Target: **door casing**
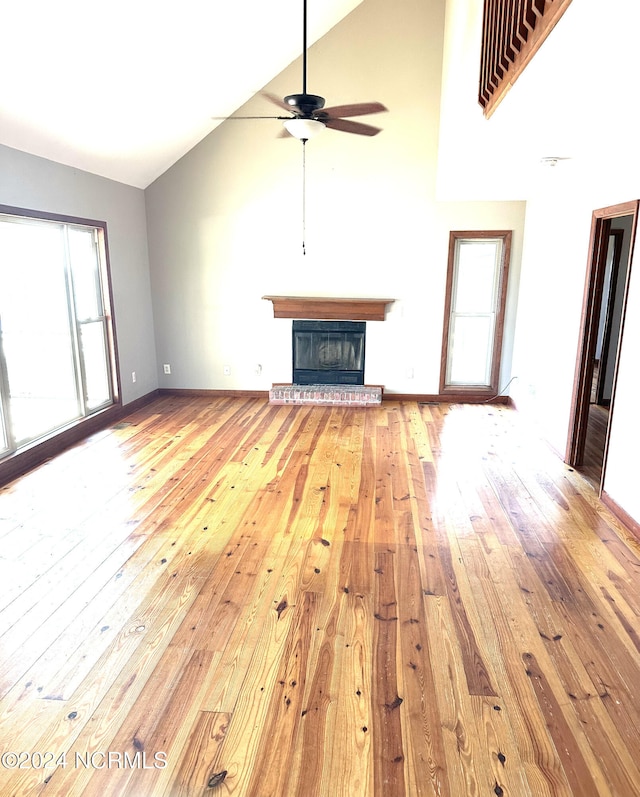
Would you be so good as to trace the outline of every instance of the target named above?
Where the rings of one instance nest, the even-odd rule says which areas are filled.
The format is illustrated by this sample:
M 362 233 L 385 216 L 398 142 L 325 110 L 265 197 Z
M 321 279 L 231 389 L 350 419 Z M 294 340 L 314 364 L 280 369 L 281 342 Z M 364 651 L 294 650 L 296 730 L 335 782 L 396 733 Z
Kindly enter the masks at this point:
M 585 446 L 594 358 L 596 349 L 598 326 L 604 284 L 607 249 L 612 219 L 632 215 L 631 236 L 629 258 L 624 294 L 618 346 L 616 356 L 617 361 L 623 337 L 630 273 L 640 204 L 640 200 L 633 200 L 593 211 L 589 247 L 589 257 L 585 282 L 581 323 L 581 334 L 578 349 L 572 399 L 569 432 L 565 457 L 566 463 L 577 468 L 583 463 Z M 607 430 L 600 488 L 601 493 L 604 479 L 611 421 L 614 409 L 617 366 L 616 361 L 609 419 L 609 425 Z

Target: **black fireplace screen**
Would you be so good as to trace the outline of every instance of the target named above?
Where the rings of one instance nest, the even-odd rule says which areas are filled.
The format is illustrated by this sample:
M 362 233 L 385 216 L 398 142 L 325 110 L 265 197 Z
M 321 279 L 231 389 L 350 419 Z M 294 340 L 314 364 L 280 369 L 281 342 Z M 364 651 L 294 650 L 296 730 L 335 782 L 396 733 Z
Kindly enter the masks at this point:
M 293 320 L 293 383 L 302 385 L 317 384 L 364 384 L 365 336 L 367 322 Z

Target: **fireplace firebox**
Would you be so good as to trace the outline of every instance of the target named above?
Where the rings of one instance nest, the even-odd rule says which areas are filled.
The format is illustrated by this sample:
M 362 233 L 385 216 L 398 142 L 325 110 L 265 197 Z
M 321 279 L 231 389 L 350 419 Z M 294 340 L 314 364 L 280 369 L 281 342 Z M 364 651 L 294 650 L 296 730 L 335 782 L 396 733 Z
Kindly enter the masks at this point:
M 293 347 L 293 383 L 299 385 L 321 384 L 340 385 L 364 385 L 365 344 L 366 322 L 340 321 L 294 320 L 292 325 Z

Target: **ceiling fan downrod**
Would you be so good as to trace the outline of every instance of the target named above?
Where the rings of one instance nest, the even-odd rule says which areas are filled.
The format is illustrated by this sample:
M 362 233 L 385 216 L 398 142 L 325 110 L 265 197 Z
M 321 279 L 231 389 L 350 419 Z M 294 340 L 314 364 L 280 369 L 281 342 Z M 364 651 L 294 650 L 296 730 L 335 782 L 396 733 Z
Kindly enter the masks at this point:
M 307 0 L 303 0 L 303 86 L 302 91 L 303 95 L 307 95 Z
M 308 30 L 307 0 L 303 0 L 303 38 L 302 61 L 302 93 L 289 95 L 284 98 L 284 102 L 293 108 L 304 118 L 312 118 L 315 113 L 324 107 L 325 103 L 325 99 L 318 95 L 307 94 L 307 56 Z

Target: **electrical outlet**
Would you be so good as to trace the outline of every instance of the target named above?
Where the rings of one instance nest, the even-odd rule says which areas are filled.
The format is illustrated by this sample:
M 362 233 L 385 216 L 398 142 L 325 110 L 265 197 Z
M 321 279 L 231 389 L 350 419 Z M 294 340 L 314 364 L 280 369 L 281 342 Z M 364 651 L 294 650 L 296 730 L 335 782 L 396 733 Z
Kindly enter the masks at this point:
M 227 365 L 223 366 L 223 375 L 228 376 L 232 375 L 231 374 L 231 367 Z
M 136 372 L 134 371 L 132 371 L 132 383 L 136 383 Z
M 170 364 L 166 363 L 163 365 L 164 373 L 165 374 L 171 374 L 171 368 Z

